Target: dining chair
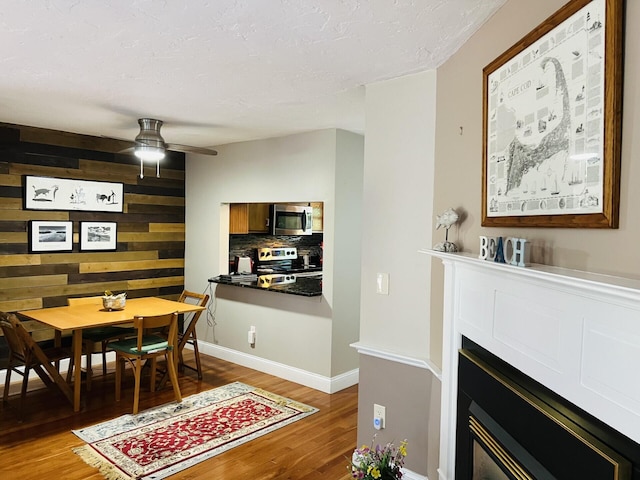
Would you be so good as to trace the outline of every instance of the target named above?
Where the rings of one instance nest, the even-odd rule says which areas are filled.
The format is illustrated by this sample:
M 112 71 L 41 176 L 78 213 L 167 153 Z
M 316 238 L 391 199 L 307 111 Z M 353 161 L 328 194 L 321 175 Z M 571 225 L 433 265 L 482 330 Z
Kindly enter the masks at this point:
M 112 341 L 108 343 L 109 348 L 116 352 L 116 382 L 115 398 L 118 402 L 121 397 L 121 381 L 124 373 L 125 361 L 129 362 L 133 369 L 135 380 L 133 413 L 138 414 L 141 378 L 143 366 L 149 359 L 150 367 L 150 392 L 155 391 L 156 362 L 158 357 L 164 356 L 177 403 L 182 400 L 177 377 L 176 360 L 178 317 L 177 312 L 163 315 L 153 316 L 135 316 L 133 323 L 137 333 L 136 337 L 123 340 Z M 147 333 L 161 330 L 167 327 L 167 332 L 166 336 L 160 333 Z
M 203 311 L 202 310 L 191 313 L 190 319 L 185 313 L 182 333 L 178 332 L 178 361 L 179 368 L 182 372 L 186 368 L 197 372 L 199 381 L 203 378 L 197 338 L 196 327 L 198 320 Z M 178 300 L 180 302 L 193 304 L 204 307 L 208 303 L 209 295 L 201 294 L 184 290 Z M 196 367 L 185 364 L 183 357 L 183 349 L 187 343 L 191 345 L 194 352 Z
M 83 350 L 86 360 L 86 383 L 87 391 L 91 391 L 91 384 L 93 375 L 92 364 L 92 354 L 97 353 L 102 353 L 102 364 L 103 376 L 107 375 L 107 366 L 106 355 L 108 351 L 107 345 L 110 340 L 123 339 L 137 334 L 134 329 L 120 326 L 106 326 L 85 329 L 82 336 Z M 102 296 L 93 296 L 87 297 L 68 298 L 67 302 L 69 306 L 92 304 L 94 303 L 101 308 L 102 304 Z M 96 347 L 100 346 L 99 351 Z
M 185 368 L 198 372 L 198 380 L 202 380 L 203 376 L 197 340 L 196 326 L 202 310 L 194 312 L 190 315 L 184 314 L 182 326 L 179 323 L 178 334 L 177 353 L 178 371 L 183 372 Z M 184 290 L 177 301 L 205 307 L 208 302 L 210 295 L 201 294 Z M 196 364 L 195 368 L 185 363 L 183 356 L 183 349 L 188 342 L 192 346 Z M 168 370 L 159 370 L 163 374 L 158 384 L 158 388 L 163 388 L 168 378 Z
M 20 414 L 22 418 L 30 371 L 35 371 L 47 387 L 54 389 L 55 386 L 61 387 L 64 393 L 64 380 L 59 374 L 54 364 L 64 359 L 72 360 L 72 353 L 70 348 L 55 347 L 43 348 L 36 342 L 15 315 L 11 313 L 0 312 L 0 325 L 9 348 L 9 355 L 3 395 L 3 402 L 7 404 L 12 371 L 23 377 L 20 399 Z M 20 371 L 19 367 L 25 368 Z

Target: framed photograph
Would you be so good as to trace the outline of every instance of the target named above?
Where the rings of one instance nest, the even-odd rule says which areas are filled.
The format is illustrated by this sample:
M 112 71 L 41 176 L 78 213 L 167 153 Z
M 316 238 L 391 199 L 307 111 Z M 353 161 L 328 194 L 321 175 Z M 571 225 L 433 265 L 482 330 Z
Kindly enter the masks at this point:
M 73 225 L 71 221 L 30 221 L 29 227 L 30 233 L 30 252 L 63 252 L 72 250 L 73 238 Z
M 26 176 L 24 190 L 25 208 L 36 210 L 67 210 L 113 212 L 123 212 L 123 183 L 117 183 L 46 177 Z
M 623 0 L 572 0 L 485 68 L 483 72 L 483 141 L 482 226 L 532 227 L 618 228 L 621 136 L 623 20 Z
M 117 242 L 117 226 L 116 222 L 81 222 L 80 227 L 80 248 L 82 251 L 103 250 L 116 250 Z

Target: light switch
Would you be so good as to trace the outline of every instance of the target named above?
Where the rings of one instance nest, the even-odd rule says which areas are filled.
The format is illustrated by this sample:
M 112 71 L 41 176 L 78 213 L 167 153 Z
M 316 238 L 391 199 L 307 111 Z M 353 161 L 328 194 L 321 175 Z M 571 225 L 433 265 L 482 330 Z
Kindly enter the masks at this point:
M 389 295 L 389 273 L 377 273 L 376 286 L 376 293 L 384 295 Z

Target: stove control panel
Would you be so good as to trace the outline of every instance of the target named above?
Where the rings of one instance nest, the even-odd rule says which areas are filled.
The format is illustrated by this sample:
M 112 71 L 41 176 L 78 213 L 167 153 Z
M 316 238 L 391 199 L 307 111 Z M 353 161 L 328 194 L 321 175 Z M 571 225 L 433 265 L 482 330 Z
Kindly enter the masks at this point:
M 257 260 L 260 262 L 272 261 L 277 260 L 288 260 L 297 259 L 297 249 L 294 247 L 278 247 L 276 248 L 263 248 L 257 249 Z
M 263 288 L 268 288 L 272 286 L 279 285 L 295 283 L 296 281 L 295 275 L 289 274 L 273 274 L 269 275 L 259 275 L 257 281 L 259 286 Z

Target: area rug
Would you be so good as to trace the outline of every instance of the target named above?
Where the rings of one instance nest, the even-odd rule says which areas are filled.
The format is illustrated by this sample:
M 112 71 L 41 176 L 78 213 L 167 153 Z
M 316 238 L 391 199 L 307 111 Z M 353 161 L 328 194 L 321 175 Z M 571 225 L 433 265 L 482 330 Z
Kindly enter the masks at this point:
M 175 402 L 141 412 L 136 415 L 127 415 L 96 425 L 72 432 L 88 444 L 72 450 L 87 463 L 97 468 L 109 480 L 141 479 L 155 480 L 164 478 L 244 443 L 317 412 L 315 408 L 236 381 L 231 384 L 187 397 L 180 403 Z

